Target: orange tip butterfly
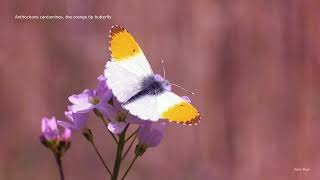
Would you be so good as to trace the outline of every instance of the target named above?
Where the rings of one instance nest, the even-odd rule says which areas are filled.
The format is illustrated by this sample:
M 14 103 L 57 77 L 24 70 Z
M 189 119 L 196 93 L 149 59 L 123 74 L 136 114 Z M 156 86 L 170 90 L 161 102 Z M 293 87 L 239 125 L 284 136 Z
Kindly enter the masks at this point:
M 132 114 L 144 120 L 157 121 L 161 119 L 165 119 L 169 121 L 184 124 L 197 124 L 200 120 L 200 114 L 189 102 L 171 91 L 171 84 L 161 76 L 157 74 L 154 74 L 149 63 L 140 47 L 131 34 L 123 27 L 116 25 L 111 28 L 109 36 L 109 49 L 111 53 L 111 60 L 107 62 L 104 74 L 107 80 L 107 85 L 112 91 L 114 95 L 122 105 L 126 109 Z

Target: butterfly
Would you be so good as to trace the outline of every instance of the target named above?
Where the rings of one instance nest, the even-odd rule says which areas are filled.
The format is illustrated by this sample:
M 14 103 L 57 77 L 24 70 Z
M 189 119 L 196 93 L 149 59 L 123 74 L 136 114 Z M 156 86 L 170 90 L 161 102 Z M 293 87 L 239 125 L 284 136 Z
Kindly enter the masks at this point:
M 123 27 L 116 25 L 111 28 L 109 35 L 109 48 L 111 55 L 111 60 L 107 62 L 104 73 L 107 80 L 107 86 L 111 89 L 113 94 L 125 109 L 129 111 L 131 114 L 136 116 L 143 120 L 157 121 L 161 119 L 165 119 L 171 122 L 193 125 L 200 121 L 200 114 L 193 105 L 191 105 L 188 101 L 177 95 L 171 91 L 171 84 L 159 74 L 154 74 L 149 63 L 140 47 L 131 34 Z

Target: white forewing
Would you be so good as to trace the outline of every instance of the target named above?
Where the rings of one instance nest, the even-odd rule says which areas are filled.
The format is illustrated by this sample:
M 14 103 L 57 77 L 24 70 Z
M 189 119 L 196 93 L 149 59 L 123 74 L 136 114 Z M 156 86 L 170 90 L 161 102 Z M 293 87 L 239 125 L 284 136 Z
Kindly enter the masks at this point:
M 108 61 L 106 65 L 106 70 L 105 68 L 104 74 L 107 80 L 107 84 L 110 89 L 112 89 L 113 94 L 115 95 L 120 102 L 124 102 L 137 93 L 140 89 L 140 83 L 142 79 L 143 78 L 139 76 L 132 72 L 131 72 L 119 65 L 119 63 L 112 61 Z
M 145 77 L 151 74 L 153 74 L 153 72 L 150 65 L 147 60 L 143 53 L 142 52 L 138 54 L 134 56 L 133 56 L 126 60 L 117 61 L 112 59 L 112 60 L 121 66 L 125 69 L 139 76 Z
M 106 67 L 104 74 L 107 80 L 108 87 L 111 88 L 113 93 L 117 98 L 120 102 L 124 102 L 133 96 L 141 90 L 141 83 L 145 77 L 153 74 L 151 67 L 144 55 L 141 53 L 138 55 L 134 56 L 129 59 L 120 61 L 112 60 L 107 62 Z

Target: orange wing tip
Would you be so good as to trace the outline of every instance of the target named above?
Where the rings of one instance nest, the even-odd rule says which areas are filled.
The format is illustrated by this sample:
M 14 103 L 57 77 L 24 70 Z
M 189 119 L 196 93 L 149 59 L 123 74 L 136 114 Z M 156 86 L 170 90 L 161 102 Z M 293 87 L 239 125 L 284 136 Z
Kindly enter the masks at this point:
M 141 49 L 133 37 L 124 27 L 117 25 L 111 27 L 111 29 L 109 33 L 109 50 L 112 58 L 117 61 L 128 60 L 132 57 L 137 55 L 141 53 Z
M 181 103 L 175 105 L 170 108 L 166 111 L 162 113 L 162 118 L 166 119 L 170 122 L 173 122 L 185 125 L 195 125 L 199 123 L 201 118 L 201 117 L 198 111 L 189 103 L 185 102 L 181 102 Z
M 198 125 L 200 123 L 201 117 L 202 116 L 198 115 L 196 117 L 189 121 L 181 124 L 186 125 L 190 125 L 188 126 Z
M 180 122 L 169 120 L 168 121 L 172 123 L 180 124 L 186 126 L 186 125 L 191 126 L 197 126 L 201 121 L 201 116 L 199 115 L 197 116 L 191 120 L 186 122 Z
M 127 30 L 123 27 L 118 25 L 113 25 L 115 26 L 112 26 L 110 30 L 109 37 L 113 38 L 111 37 L 118 33 L 126 31 Z

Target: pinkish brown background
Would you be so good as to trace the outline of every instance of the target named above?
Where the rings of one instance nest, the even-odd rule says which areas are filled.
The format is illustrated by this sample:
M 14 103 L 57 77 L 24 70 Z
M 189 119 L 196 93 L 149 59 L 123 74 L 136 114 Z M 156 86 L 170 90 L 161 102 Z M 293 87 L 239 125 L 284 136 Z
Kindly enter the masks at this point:
M 235 1 L 227 0 L 173 0 L 151 1 L 147 0 L 127 1 L 98 1 L 94 2 L 71 0 L 43 1 L 1 0 L 0 5 L 0 135 L 0 180 L 58 180 L 58 174 L 52 154 L 39 143 L 40 119 L 44 116 L 55 116 L 59 119 L 65 119 L 63 114 L 68 104 L 68 96 L 96 86 L 96 79 L 103 71 L 108 56 L 108 32 L 111 26 L 117 24 L 124 26 L 134 35 L 144 51 L 155 72 L 162 73 L 160 60 L 164 58 L 168 79 L 196 92 L 192 98 L 193 104 L 203 113 L 200 125 L 191 127 L 169 124 L 165 131 L 165 138 L 159 147 L 148 150 L 144 156 L 138 160 L 127 178 L 133 180 L 315 180 L 320 180 L 320 2 L 316 0 L 239 0 Z M 74 133 L 72 147 L 64 158 L 66 176 L 67 180 L 107 179 L 106 174 L 93 150 L 79 133 Z M 88 125 L 93 129 L 104 156 L 110 166 L 115 155 L 115 146 L 98 120 L 93 115 Z M 26 21 L 13 19 L 16 14 L 21 15 L 111 15 L 113 19 L 88 21 L 74 20 L 32 20 Z M 308 168 L 309 171 L 294 171 L 294 168 Z M 175 89 L 178 94 L 187 95 L 183 91 Z M 123 167 L 129 166 L 126 161 Z

